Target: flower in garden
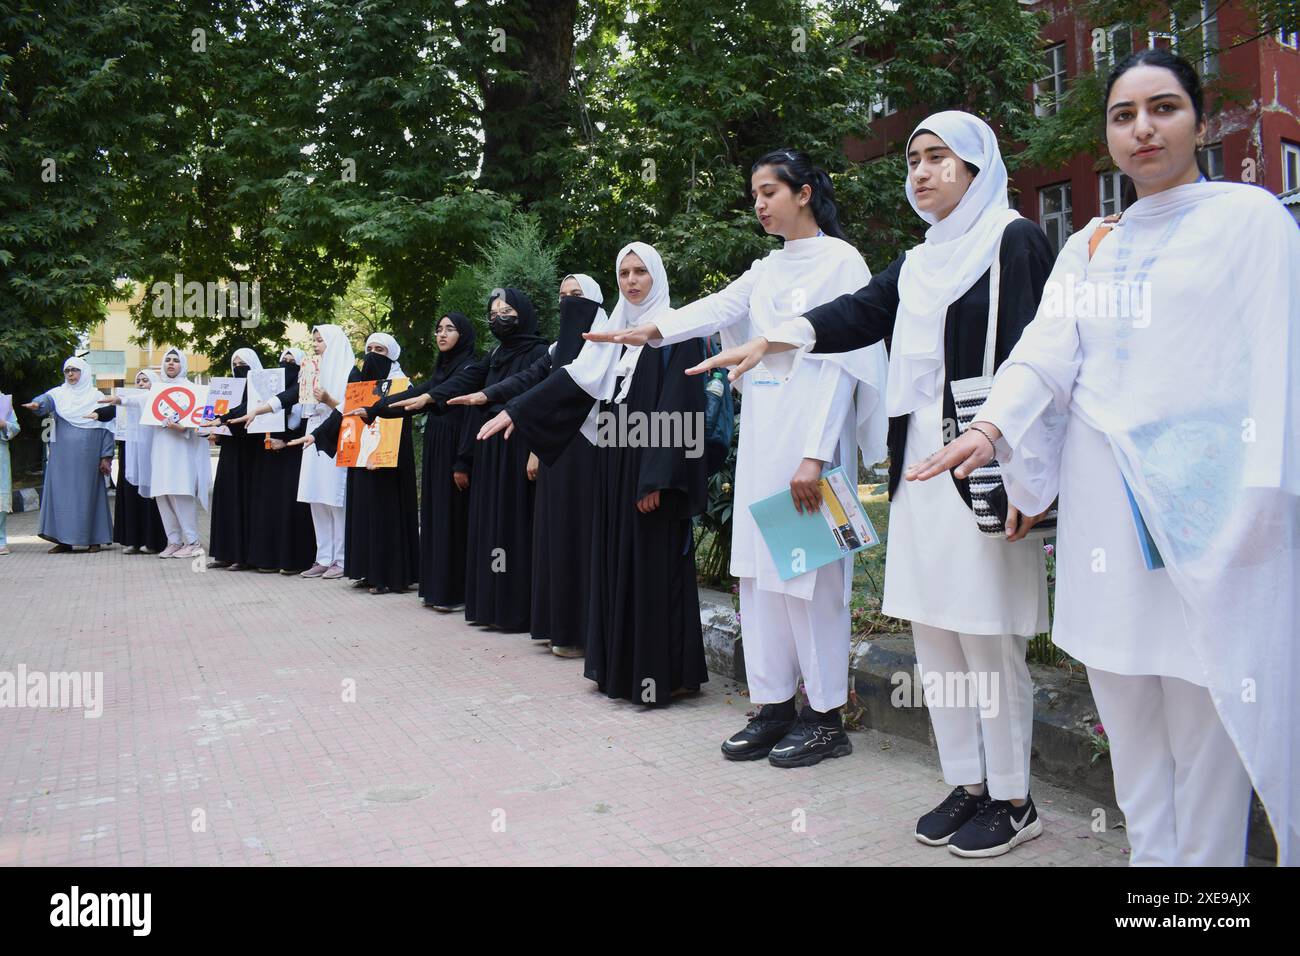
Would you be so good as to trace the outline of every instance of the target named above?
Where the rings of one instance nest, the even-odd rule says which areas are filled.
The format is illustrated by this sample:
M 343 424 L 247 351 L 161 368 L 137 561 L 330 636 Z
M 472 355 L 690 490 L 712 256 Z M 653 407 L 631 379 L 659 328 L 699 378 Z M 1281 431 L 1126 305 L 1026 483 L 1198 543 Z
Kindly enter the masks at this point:
M 1094 734 L 1098 736 L 1105 736 L 1105 731 L 1103 725 L 1099 723 L 1094 726 Z
M 729 494 L 731 491 L 731 483 L 723 483 L 721 486 L 721 491 L 725 494 Z
M 1046 555 L 1050 557 L 1054 555 L 1054 545 L 1050 543 L 1046 543 L 1043 547 Z

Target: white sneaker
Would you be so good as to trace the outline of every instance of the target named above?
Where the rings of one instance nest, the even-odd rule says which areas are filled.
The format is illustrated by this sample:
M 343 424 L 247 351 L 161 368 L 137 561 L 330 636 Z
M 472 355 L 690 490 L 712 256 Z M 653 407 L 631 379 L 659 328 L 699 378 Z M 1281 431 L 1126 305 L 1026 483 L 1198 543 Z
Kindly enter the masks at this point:
M 173 557 L 180 559 L 184 559 L 203 554 L 202 545 L 197 543 L 186 545 L 176 552 Z
M 181 545 L 169 543 L 163 551 L 159 552 L 158 557 L 161 558 L 173 558 L 181 549 Z

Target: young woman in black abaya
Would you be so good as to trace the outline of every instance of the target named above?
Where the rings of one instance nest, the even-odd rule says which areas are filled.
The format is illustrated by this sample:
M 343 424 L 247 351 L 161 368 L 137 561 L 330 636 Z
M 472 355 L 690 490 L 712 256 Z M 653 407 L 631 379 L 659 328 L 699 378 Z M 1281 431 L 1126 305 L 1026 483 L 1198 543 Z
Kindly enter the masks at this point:
M 285 370 L 285 390 L 277 397 L 285 414 L 285 431 L 256 436 L 264 440 L 265 452 L 255 457 L 252 498 L 249 508 L 250 531 L 247 558 L 249 565 L 259 571 L 294 575 L 311 566 L 315 555 L 315 537 L 309 504 L 298 501 L 297 494 L 303 449 L 289 444 L 305 434 L 306 426 L 298 400 L 298 376 L 305 353 L 301 349 L 288 348 L 281 353 L 279 365 Z
M 397 467 L 349 467 L 347 479 L 344 574 L 359 587 L 368 587 L 371 594 L 401 593 L 419 580 L 419 538 L 412 428 L 410 418 L 403 420 Z M 368 338 L 361 368 L 349 372 L 349 382 L 368 382 L 405 376 L 396 361 L 401 351 L 393 337 L 384 333 L 374 333 Z M 336 408 L 314 433 L 296 441 L 304 445 L 313 444 L 332 457 L 336 455 L 342 416 Z M 378 403 L 378 399 L 369 406 L 348 413 L 370 422 L 370 410 Z M 332 396 L 341 406 L 344 396 Z
M 589 579 L 591 567 L 593 510 L 590 505 L 595 493 L 595 448 L 589 440 L 574 440 L 551 464 L 536 462 L 536 490 L 533 533 L 533 578 L 530 633 L 534 640 L 549 642 L 552 653 L 563 658 L 583 658 L 589 621 Z M 589 330 L 599 314 L 602 321 L 607 317 L 599 307 L 603 297 L 599 287 L 588 275 L 567 275 L 560 286 L 560 330 L 556 343 L 528 369 L 472 395 L 452 399 L 448 404 L 479 405 L 506 402 L 536 385 L 555 370 L 575 360 L 584 343 L 581 335 Z
M 506 632 L 526 632 L 530 625 L 532 578 L 532 532 L 535 486 L 527 476 L 528 450 L 521 442 L 510 443 L 500 438 L 479 443 L 473 440 L 480 415 L 471 413 L 462 452 L 471 464 L 469 524 L 466 570 L 465 614 L 467 622 L 495 627 Z M 520 289 L 495 289 L 489 299 L 489 327 L 500 344 L 487 355 L 467 363 L 440 385 L 421 396 L 392 403 L 392 407 L 414 410 L 429 408 L 436 414 L 446 413 L 448 398 L 483 390 L 528 367 L 547 351 L 547 342 L 536 334 L 537 322 L 534 305 Z M 487 414 L 495 414 L 499 405 L 484 405 Z
M 233 571 L 245 570 L 249 565 L 248 550 L 251 538 L 250 506 L 253 495 L 253 477 L 257 460 L 264 452 L 262 435 L 248 433 L 244 424 L 233 423 L 229 420 L 242 417 L 247 409 L 247 386 L 243 400 L 227 414 L 218 417 L 218 421 L 227 426 L 231 435 L 213 437 L 221 449 L 212 491 L 209 553 L 212 559 L 208 566 Z M 231 361 L 232 376 L 246 381 L 251 369 L 261 370 L 263 366 L 253 349 L 241 348 L 236 351 Z
M 443 415 L 434 408 L 427 408 L 424 430 L 420 512 L 420 565 L 419 594 L 425 606 L 447 613 L 465 607 L 465 580 L 469 517 L 470 463 L 465 432 L 469 409 L 449 407 Z M 408 406 L 394 407 L 396 402 L 417 398 L 432 392 L 474 359 L 475 331 L 472 323 L 463 313 L 449 312 L 440 319 L 434 338 L 440 354 L 431 379 L 400 394 L 388 396 L 375 407 L 379 418 L 416 414 Z
M 694 340 L 663 348 L 631 348 L 587 341 L 577 359 L 513 401 L 481 430 L 478 437 L 491 441 L 516 430 L 545 463 L 552 461 L 582 432 L 596 447 L 592 569 L 589 578 L 589 620 L 584 673 L 608 696 L 661 707 L 679 692 L 696 690 L 708 679 L 701 633 L 691 518 L 704 510 L 707 498 L 707 465 L 703 454 L 704 382 L 683 372 L 703 358 L 703 341 Z M 661 259 L 654 248 L 638 241 L 621 249 L 616 261 L 621 300 L 599 331 L 617 330 L 647 320 L 669 307 L 668 281 Z M 678 434 L 699 436 L 697 450 L 684 441 L 658 448 L 623 434 L 619 422 L 645 421 L 653 414 L 667 413 L 684 427 Z M 597 416 L 591 416 L 593 402 L 600 402 Z

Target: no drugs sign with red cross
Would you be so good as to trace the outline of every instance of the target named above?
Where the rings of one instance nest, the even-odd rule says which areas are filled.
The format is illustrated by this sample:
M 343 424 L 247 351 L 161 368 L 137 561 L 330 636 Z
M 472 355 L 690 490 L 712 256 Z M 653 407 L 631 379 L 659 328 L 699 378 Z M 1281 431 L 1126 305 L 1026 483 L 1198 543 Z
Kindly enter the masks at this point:
M 167 422 L 176 422 L 185 427 L 197 427 L 201 422 L 207 395 L 207 386 L 185 381 L 155 384 L 145 401 L 141 417 L 141 424 L 159 426 Z

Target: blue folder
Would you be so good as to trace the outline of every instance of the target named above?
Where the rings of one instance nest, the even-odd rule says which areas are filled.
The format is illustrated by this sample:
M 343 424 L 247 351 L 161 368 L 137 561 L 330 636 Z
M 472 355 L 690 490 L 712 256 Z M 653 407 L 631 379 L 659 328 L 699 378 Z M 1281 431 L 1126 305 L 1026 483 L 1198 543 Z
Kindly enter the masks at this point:
M 750 509 L 782 580 L 788 580 L 880 543 L 878 535 L 857 498 L 857 482 L 850 482 L 841 466 L 824 473 L 822 477 L 822 494 L 826 511 L 798 513 L 788 489 L 750 504 Z M 833 483 L 845 497 L 852 497 L 845 508 L 832 493 Z

